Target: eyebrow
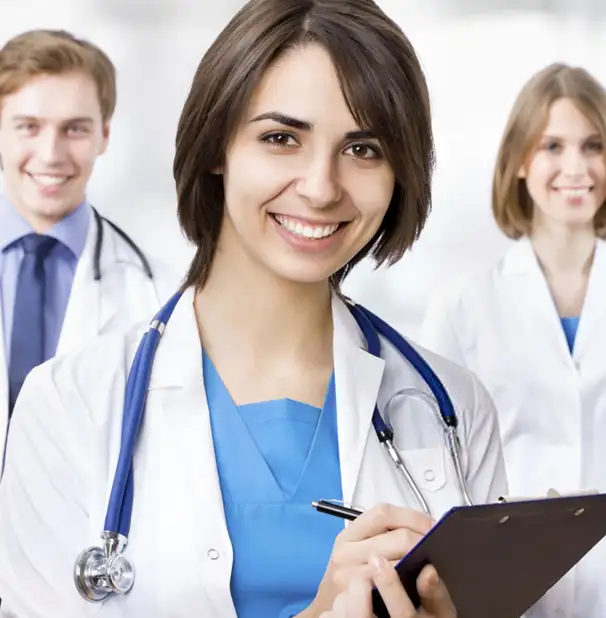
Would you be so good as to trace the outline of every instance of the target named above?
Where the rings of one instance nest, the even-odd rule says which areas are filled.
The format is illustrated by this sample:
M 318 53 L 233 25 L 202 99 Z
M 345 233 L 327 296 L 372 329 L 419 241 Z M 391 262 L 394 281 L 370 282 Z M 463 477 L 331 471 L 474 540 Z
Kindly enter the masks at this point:
M 251 123 L 258 122 L 264 120 L 272 120 L 280 124 L 303 131 L 310 131 L 314 128 L 311 122 L 298 119 L 279 112 L 266 112 L 254 117 L 251 121 Z M 368 130 L 358 130 L 345 133 L 345 139 L 377 139 L 376 133 Z
M 565 140 L 566 137 L 549 134 L 542 134 L 541 139 L 557 141 Z M 585 137 L 581 140 L 584 141 L 595 139 L 602 139 L 600 133 L 593 133 Z
M 73 117 L 75 118 L 70 118 L 63 121 L 63 124 L 76 123 L 84 123 L 91 124 L 95 121 L 90 117 Z M 11 117 L 13 122 L 20 121 L 38 121 L 42 119 L 36 116 L 28 115 L 19 115 Z

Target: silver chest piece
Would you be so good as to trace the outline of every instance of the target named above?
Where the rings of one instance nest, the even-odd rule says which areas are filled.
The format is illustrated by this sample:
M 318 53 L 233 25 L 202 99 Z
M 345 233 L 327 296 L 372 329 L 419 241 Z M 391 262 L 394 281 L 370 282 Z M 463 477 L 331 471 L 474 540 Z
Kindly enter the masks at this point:
M 121 535 L 111 532 L 103 532 L 101 536 L 103 547 L 91 547 L 83 551 L 76 560 L 74 567 L 74 581 L 79 594 L 86 600 L 90 602 L 101 602 L 111 594 L 126 594 L 132 589 L 135 577 L 134 567 L 131 563 L 123 554 L 127 544 L 127 539 Z

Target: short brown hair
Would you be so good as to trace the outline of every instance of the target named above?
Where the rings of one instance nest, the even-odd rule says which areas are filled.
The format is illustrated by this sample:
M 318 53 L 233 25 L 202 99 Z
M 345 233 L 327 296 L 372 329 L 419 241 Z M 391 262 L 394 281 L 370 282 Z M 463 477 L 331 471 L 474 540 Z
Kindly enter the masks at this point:
M 396 185 L 390 205 L 379 230 L 367 246 L 332 278 L 337 285 L 364 255 L 372 254 L 378 264 L 397 262 L 414 242 L 423 228 L 430 208 L 434 150 L 428 91 L 423 72 L 412 45 L 399 28 L 372 0 L 250 0 L 236 15 L 213 43 L 201 60 L 179 121 L 174 166 L 180 224 L 186 236 L 198 248 L 184 285 L 204 285 L 215 253 L 223 219 L 224 205 L 223 178 L 210 172 L 222 165 L 228 144 L 244 114 L 255 88 L 270 65 L 288 49 L 308 43 L 318 43 L 328 51 L 335 65 L 347 103 L 356 121 L 374 132 L 383 145 L 396 177 Z
M 606 144 L 606 92 L 600 83 L 584 69 L 555 62 L 533 76 L 522 89 L 511 111 L 499 149 L 493 178 L 492 199 L 493 214 L 499 227 L 509 238 L 516 239 L 530 234 L 533 214 L 533 203 L 524 179 L 518 177 L 519 171 L 535 148 L 547 123 L 550 109 L 554 102 L 562 98 L 569 98 L 596 128 Z M 600 208 L 594 219 L 597 235 L 606 236 L 606 202 Z
M 0 104 L 3 98 L 20 90 L 31 78 L 46 74 L 53 75 L 76 71 L 83 72 L 91 76 L 97 87 L 103 122 L 109 121 L 113 115 L 116 104 L 116 82 L 115 67 L 107 55 L 98 47 L 63 30 L 33 30 L 21 34 L 8 41 L 0 51 Z

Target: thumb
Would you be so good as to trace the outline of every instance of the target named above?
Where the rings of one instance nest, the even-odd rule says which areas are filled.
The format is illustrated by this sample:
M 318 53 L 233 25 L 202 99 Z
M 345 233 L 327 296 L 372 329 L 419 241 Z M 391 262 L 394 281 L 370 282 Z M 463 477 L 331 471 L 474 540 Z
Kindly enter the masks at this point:
M 417 581 L 417 587 L 423 608 L 429 615 L 438 618 L 456 618 L 457 612 L 449 593 L 443 581 L 440 579 L 436 570 L 433 566 L 427 565 L 422 571 Z

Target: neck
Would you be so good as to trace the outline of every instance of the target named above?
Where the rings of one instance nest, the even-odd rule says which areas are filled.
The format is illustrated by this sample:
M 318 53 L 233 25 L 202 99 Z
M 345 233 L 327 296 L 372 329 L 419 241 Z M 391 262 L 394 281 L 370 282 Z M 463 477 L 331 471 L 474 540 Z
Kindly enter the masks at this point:
M 212 357 L 215 352 L 222 354 L 221 350 L 235 350 L 238 354 L 254 357 L 255 364 L 296 358 L 322 360 L 332 357 L 332 333 L 331 288 L 328 282 L 307 284 L 284 280 L 253 260 L 241 249 L 222 250 L 219 246 L 207 282 L 196 294 L 195 307 L 200 333 L 205 350 Z
M 590 271 L 595 249 L 596 237 L 593 227 L 572 228 L 563 226 L 547 229 L 543 226 L 537 226 L 531 236 L 531 242 L 536 255 L 542 267 L 548 276 L 553 274 L 580 275 L 587 275 Z

